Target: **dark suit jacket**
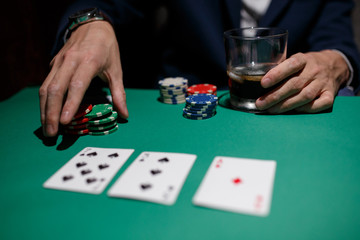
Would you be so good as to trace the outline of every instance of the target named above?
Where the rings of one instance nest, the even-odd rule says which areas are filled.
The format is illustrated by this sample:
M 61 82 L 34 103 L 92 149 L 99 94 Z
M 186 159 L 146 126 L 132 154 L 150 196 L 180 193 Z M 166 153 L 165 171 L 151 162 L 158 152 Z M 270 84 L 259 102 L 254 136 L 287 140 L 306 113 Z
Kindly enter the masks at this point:
M 190 84 L 202 82 L 212 83 L 221 87 L 227 84 L 225 56 L 223 41 L 223 31 L 239 27 L 241 0 L 179 0 L 157 1 L 126 0 L 98 1 L 81 1 L 77 2 L 69 8 L 62 21 L 55 50 L 59 50 L 63 43 L 61 39 L 66 25 L 66 16 L 73 12 L 91 6 L 96 6 L 109 16 L 117 34 L 124 73 L 125 87 L 155 87 L 157 79 L 169 76 L 182 76 L 189 79 Z M 298 52 L 318 51 L 325 49 L 338 49 L 347 56 L 355 70 L 353 85 L 357 89 L 360 81 L 359 74 L 360 58 L 353 39 L 351 20 L 351 12 L 354 5 L 351 0 L 272 0 L 267 12 L 259 21 L 259 26 L 273 26 L 285 28 L 289 30 L 288 49 L 288 56 Z M 159 18 L 154 22 L 154 10 L 160 4 L 164 5 L 167 11 L 165 15 L 166 21 L 159 28 Z

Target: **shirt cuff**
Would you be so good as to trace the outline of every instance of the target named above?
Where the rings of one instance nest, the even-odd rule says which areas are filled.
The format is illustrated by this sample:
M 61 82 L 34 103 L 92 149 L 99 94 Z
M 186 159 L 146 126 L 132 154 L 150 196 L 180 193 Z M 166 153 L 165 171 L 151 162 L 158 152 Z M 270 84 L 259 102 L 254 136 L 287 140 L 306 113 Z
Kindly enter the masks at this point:
M 352 66 L 349 60 L 346 56 L 345 54 L 340 51 L 335 49 L 330 49 L 335 52 L 336 52 L 341 55 L 347 64 L 350 72 L 350 74 L 349 78 L 346 83 L 346 87 L 352 89 L 353 91 L 353 87 L 349 85 L 352 83 L 353 79 L 354 71 Z

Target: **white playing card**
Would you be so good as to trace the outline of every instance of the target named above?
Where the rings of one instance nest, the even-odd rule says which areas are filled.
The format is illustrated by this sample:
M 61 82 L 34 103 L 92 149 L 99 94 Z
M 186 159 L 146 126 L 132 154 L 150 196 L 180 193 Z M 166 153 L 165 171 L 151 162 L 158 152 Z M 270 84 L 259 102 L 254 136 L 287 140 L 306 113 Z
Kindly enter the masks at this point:
M 44 183 L 43 187 L 48 188 L 62 190 L 96 194 L 102 193 L 105 188 L 114 176 L 134 151 L 134 149 L 123 149 L 101 148 L 87 147 L 81 151 L 71 159 Z
M 276 166 L 276 162 L 271 160 L 260 160 L 236 158 L 218 156 L 214 158 L 193 199 L 193 204 L 206 207 L 235 212 L 253 215 L 264 216 L 268 215 L 270 210 Z
M 168 205 L 174 204 L 192 166 L 196 158 L 197 155 L 177 153 L 151 152 L 144 152 L 137 157 L 137 158 L 112 186 L 108 192 L 108 195 L 113 197 L 128 198 L 158 203 Z

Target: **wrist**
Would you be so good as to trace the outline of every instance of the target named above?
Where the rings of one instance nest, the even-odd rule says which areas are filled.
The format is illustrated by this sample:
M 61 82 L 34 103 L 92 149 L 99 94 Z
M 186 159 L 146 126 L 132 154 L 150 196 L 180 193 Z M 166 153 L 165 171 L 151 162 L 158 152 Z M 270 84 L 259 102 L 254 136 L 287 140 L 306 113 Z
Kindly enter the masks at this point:
M 354 70 L 351 63 L 347 57 L 344 53 L 338 50 L 334 49 L 330 50 L 340 55 L 346 63 L 348 67 L 349 72 L 349 76 L 346 83 L 346 86 L 350 86 L 351 82 L 352 84 L 354 74 Z
M 74 31 L 80 26 L 89 23 L 97 21 L 109 21 L 105 14 L 96 8 L 89 8 L 77 12 L 68 17 L 69 22 L 66 30 L 64 36 L 64 43 L 69 39 L 73 31 Z
M 330 65 L 330 67 L 334 72 L 334 76 L 335 76 L 338 83 L 339 83 L 339 87 L 341 86 L 345 86 L 350 84 L 352 79 L 352 68 L 350 63 L 347 59 L 345 55 L 341 52 L 337 50 L 323 50 L 325 51 L 321 51 L 326 54 L 326 58 Z

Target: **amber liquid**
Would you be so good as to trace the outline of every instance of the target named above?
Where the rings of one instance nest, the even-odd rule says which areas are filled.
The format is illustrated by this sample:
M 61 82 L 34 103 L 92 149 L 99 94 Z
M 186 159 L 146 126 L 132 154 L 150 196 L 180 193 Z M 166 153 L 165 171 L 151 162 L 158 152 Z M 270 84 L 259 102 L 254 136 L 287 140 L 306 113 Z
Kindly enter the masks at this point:
M 237 108 L 245 108 L 245 111 L 248 107 L 251 110 L 256 110 L 255 103 L 256 99 L 270 91 L 272 89 L 266 89 L 261 86 L 261 80 L 266 73 L 272 68 L 276 66 L 275 64 L 257 64 L 255 65 L 243 66 L 239 66 L 231 69 L 227 72 L 229 77 L 229 87 L 231 99 L 230 101 L 233 106 Z

